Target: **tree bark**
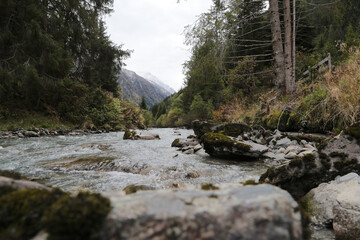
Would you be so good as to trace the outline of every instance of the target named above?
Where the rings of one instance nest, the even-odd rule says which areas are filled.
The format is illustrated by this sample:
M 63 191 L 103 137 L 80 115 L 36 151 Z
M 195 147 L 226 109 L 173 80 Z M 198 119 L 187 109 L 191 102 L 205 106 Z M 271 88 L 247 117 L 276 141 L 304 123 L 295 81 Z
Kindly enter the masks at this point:
M 279 12 L 278 0 L 269 0 L 270 20 L 271 24 L 272 40 L 272 45 L 274 57 L 275 64 L 275 76 L 276 80 L 275 81 L 278 91 L 278 94 L 283 89 L 285 80 L 284 57 L 284 52 L 282 40 L 281 29 L 280 21 Z
M 286 93 L 289 94 L 293 92 L 295 88 L 295 84 L 292 78 L 292 67 L 293 69 L 292 60 L 292 34 L 291 15 L 290 0 L 285 0 L 283 1 L 284 7 L 284 23 L 285 41 L 284 48 L 285 70 L 285 79 Z
M 293 34 L 292 43 L 293 41 L 292 50 L 292 60 L 293 64 L 292 73 L 292 78 L 294 82 L 294 83 L 296 87 L 296 0 L 293 0 Z

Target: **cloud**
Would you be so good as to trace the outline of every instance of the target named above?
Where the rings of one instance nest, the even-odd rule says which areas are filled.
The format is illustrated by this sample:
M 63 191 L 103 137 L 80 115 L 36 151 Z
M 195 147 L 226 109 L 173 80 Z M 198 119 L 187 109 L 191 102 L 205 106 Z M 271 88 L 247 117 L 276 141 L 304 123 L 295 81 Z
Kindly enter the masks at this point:
M 182 1 L 178 5 L 176 0 L 116 0 L 114 3 L 114 11 L 110 17 L 106 17 L 107 31 L 110 36 L 111 40 L 117 44 L 124 44 L 124 48 L 134 50 L 130 58 L 125 61 L 128 69 L 138 72 L 150 72 L 178 91 L 184 82 L 184 76 L 182 73 L 182 65 L 190 56 L 188 49 L 183 43 L 185 39 L 182 35 L 185 26 L 193 23 L 198 15 L 208 10 L 212 3 L 212 0 L 194 0 Z

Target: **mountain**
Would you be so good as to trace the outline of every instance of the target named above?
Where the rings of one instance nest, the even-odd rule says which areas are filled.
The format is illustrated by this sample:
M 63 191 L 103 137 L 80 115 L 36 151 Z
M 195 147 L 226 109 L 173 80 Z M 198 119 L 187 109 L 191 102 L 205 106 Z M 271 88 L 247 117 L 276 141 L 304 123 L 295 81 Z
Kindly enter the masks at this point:
M 139 75 L 141 76 L 152 83 L 158 86 L 166 91 L 166 93 L 174 94 L 176 91 L 172 88 L 164 83 L 158 78 L 152 74 L 148 72 L 140 72 Z
M 152 76 L 152 80 L 145 79 L 145 78 L 140 76 L 136 73 L 132 71 L 123 68 L 120 73 L 117 82 L 121 86 L 123 95 L 127 100 L 135 102 L 139 104 L 143 95 L 147 103 L 150 108 L 154 105 L 160 102 L 168 96 L 173 94 L 175 91 L 169 87 L 164 84 L 154 76 L 148 73 L 147 76 Z M 160 83 L 156 83 L 156 81 L 160 81 Z

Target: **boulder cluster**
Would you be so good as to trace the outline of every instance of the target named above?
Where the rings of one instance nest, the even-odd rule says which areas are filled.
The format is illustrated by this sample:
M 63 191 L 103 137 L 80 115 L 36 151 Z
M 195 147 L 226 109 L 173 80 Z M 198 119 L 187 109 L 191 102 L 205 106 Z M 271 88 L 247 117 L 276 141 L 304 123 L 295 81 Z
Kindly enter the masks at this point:
M 359 127 L 352 127 L 336 136 L 327 136 L 318 134 L 288 133 L 283 133 L 277 130 L 272 132 L 261 129 L 253 129 L 243 124 L 220 124 L 196 121 L 193 125 L 198 138 L 207 153 L 213 156 L 221 158 L 229 158 L 240 161 L 248 161 L 261 160 L 272 165 L 259 179 L 259 183 L 275 185 L 289 192 L 303 206 L 304 214 L 309 216 L 311 225 L 334 228 L 336 239 L 358 239 L 360 232 L 360 176 L 360 152 Z

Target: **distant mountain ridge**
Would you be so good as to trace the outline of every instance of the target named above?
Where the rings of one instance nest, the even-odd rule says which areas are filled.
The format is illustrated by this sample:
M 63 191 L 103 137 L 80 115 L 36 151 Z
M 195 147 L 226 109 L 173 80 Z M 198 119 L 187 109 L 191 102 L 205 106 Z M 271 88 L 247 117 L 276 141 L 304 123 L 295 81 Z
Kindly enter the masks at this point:
M 142 96 L 144 96 L 147 103 L 150 108 L 154 105 L 160 102 L 168 96 L 172 95 L 175 91 L 170 87 L 163 83 L 155 76 L 149 73 L 144 74 L 145 77 L 142 77 L 133 71 L 128 70 L 124 68 L 121 71 L 121 72 L 117 81 L 120 86 L 121 86 L 123 95 L 127 100 L 132 101 L 136 103 L 140 103 Z

